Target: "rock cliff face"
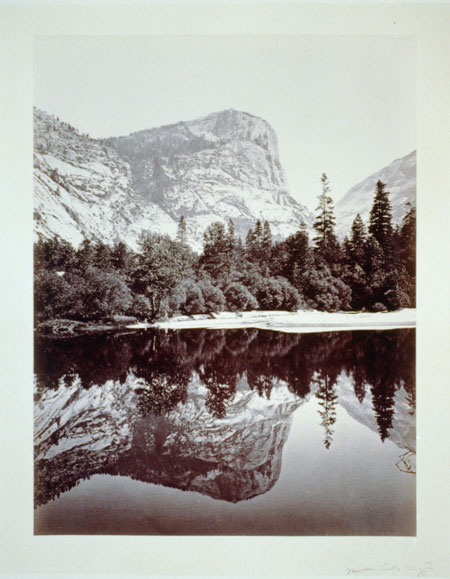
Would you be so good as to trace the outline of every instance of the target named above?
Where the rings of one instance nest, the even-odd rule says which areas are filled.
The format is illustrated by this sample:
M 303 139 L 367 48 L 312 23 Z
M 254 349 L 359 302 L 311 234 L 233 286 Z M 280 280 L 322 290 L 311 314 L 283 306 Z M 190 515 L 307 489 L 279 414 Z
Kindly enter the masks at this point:
M 140 231 L 149 230 L 159 233 L 175 233 L 177 224 L 157 205 L 150 202 L 143 204 L 140 196 L 133 190 L 131 170 L 128 162 L 120 158 L 115 150 L 88 136 L 80 134 L 77 130 L 42 111 L 35 110 L 34 119 L 34 210 L 35 234 L 37 238 L 49 238 L 57 236 L 77 246 L 85 237 L 111 243 L 122 240 L 135 247 Z
M 270 221 L 274 238 L 281 238 L 297 230 L 301 222 L 311 227 L 313 215 L 289 195 L 286 179 L 279 160 L 276 134 L 267 122 L 244 112 L 229 110 L 211 114 L 199 119 L 138 132 L 127 136 L 102 140 L 92 139 L 42 111 L 35 110 L 35 228 L 37 237 L 59 236 L 75 244 L 87 237 L 111 243 L 120 240 L 135 248 L 141 230 L 174 235 L 180 215 L 185 215 L 190 244 L 197 250 L 201 249 L 202 235 L 207 226 L 214 221 L 226 222 L 231 216 L 238 233 L 244 236 L 257 219 Z
M 380 180 L 386 184 L 386 190 L 390 192 L 390 199 L 392 207 L 393 223 L 400 224 L 404 216 L 408 211 L 410 207 L 416 205 L 416 150 L 402 158 L 394 160 L 391 164 L 370 176 L 366 179 L 352 187 L 336 205 L 336 232 L 341 239 L 349 233 L 355 217 L 359 212 L 367 226 L 369 222 L 370 211 L 372 207 L 377 181 Z
M 35 408 L 36 504 L 42 504 L 94 474 L 104 473 L 128 476 L 143 481 L 201 493 L 224 501 L 237 502 L 266 492 L 274 485 L 280 473 L 282 450 L 289 432 L 293 412 L 303 401 L 290 392 L 284 383 L 275 384 L 269 400 L 248 389 L 244 377 L 233 399 L 229 404 L 224 418 L 215 418 L 206 408 L 208 391 L 194 374 L 189 387 L 187 400 L 166 414 L 158 416 L 146 416 L 138 411 L 136 391 L 146 386 L 130 373 L 123 384 L 113 381 L 87 389 L 81 388 L 77 378 L 67 384 L 62 379 L 57 390 L 47 389 L 40 393 Z
M 302 222 L 311 230 L 314 219 L 312 213 L 290 196 L 286 177 L 280 162 L 275 132 L 265 120 L 234 109 L 218 112 L 199 119 L 141 131 L 125 136 L 106 139 L 93 139 L 45 112 L 34 109 L 34 213 L 36 238 L 61 237 L 77 246 L 84 238 L 98 239 L 110 244 L 121 240 L 136 250 L 139 235 L 145 231 L 175 236 L 179 217 L 185 216 L 189 242 L 196 251 L 201 251 L 203 232 L 211 222 L 233 219 L 237 233 L 243 237 L 256 220 L 269 220 L 274 238 L 281 239 L 296 231 Z M 409 207 L 405 203 L 415 205 L 416 191 L 416 152 L 397 160 L 350 189 L 336 205 L 336 232 L 341 239 L 349 232 L 354 218 L 359 212 L 367 224 L 378 178 L 387 184 L 393 210 L 393 221 L 399 224 Z

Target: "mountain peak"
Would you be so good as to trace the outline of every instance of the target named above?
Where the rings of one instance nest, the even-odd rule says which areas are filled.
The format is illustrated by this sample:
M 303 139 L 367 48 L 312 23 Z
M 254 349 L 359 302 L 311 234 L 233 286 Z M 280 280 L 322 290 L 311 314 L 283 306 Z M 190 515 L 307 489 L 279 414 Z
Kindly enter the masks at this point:
M 175 235 L 180 215 L 186 219 L 189 240 L 194 249 L 201 250 L 203 232 L 212 222 L 233 219 L 237 234 L 244 237 L 257 220 L 269 219 L 275 240 L 295 232 L 301 222 L 311 224 L 312 217 L 307 209 L 299 204 L 289 195 L 287 183 L 279 158 L 275 132 L 266 121 L 243 111 L 225 109 L 197 119 L 145 130 L 127 136 L 105 139 L 92 139 L 51 115 L 35 110 L 35 207 L 36 233 L 38 237 L 58 236 L 77 244 L 85 237 L 112 243 L 120 239 L 135 249 L 140 232 L 144 230 Z
M 188 140 L 193 147 L 203 146 L 203 148 L 214 147 L 227 141 L 249 142 L 263 148 L 278 162 L 278 144 L 275 132 L 268 122 L 247 112 L 231 108 L 211 113 L 192 120 L 184 121 L 143 130 L 107 140 L 122 150 L 128 149 L 131 140 L 140 141 L 140 146 L 151 147 L 153 156 L 157 153 L 152 143 L 157 142 L 160 146 L 160 156 L 183 153 Z
M 274 157 L 278 158 L 278 146 L 275 132 L 267 121 L 243 111 L 232 109 L 226 109 L 185 123 L 191 130 L 198 134 L 204 134 L 206 137 L 232 140 L 249 141 L 254 143 L 268 150 Z

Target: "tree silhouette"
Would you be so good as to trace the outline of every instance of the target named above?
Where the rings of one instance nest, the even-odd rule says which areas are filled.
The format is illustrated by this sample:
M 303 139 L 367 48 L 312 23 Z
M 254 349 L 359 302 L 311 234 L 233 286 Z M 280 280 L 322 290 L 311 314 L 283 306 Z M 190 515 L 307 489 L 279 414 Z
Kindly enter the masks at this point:
M 317 252 L 331 264 L 336 255 L 337 245 L 337 240 L 334 232 L 335 222 L 333 200 L 329 194 L 331 190 L 327 176 L 324 172 L 321 178 L 322 191 L 319 197 L 319 203 L 316 209 L 317 213 L 316 219 L 313 226 L 316 232 L 316 236 L 313 240 L 315 243 Z
M 318 411 L 321 418 L 321 425 L 324 429 L 324 444 L 327 449 L 329 449 L 331 445 L 334 431 L 333 431 L 332 427 L 336 421 L 336 411 L 337 397 L 335 389 L 335 382 L 331 380 L 328 374 L 322 371 L 320 371 L 318 376 L 313 380 L 320 385 L 319 386 L 315 394 L 316 397 L 319 401 L 319 405 L 322 409 Z
M 392 224 L 392 217 L 391 204 L 389 198 L 389 192 L 385 191 L 386 185 L 379 180 L 376 185 L 376 190 L 372 207 L 370 214 L 370 218 L 369 233 L 376 239 L 380 246 L 384 251 L 388 250 L 393 231 Z

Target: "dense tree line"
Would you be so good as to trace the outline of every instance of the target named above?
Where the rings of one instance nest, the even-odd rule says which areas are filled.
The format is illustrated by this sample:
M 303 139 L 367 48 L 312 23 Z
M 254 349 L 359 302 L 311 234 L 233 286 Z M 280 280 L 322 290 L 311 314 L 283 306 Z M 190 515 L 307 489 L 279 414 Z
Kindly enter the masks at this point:
M 150 233 L 141 235 L 138 252 L 133 252 L 122 241 L 111 247 L 99 241 L 84 240 L 78 250 L 60 239 L 42 240 L 35 245 L 35 310 L 38 322 L 54 318 L 66 318 L 78 320 L 106 320 L 118 316 L 128 315 L 149 320 L 177 313 L 192 314 L 221 311 L 270 310 L 295 310 L 306 307 L 327 311 L 350 310 L 383 311 L 415 306 L 415 237 L 416 225 L 415 208 L 410 208 L 400 226 L 393 226 L 389 196 L 382 181 L 377 182 L 368 231 L 359 214 L 355 218 L 348 236 L 340 243 L 335 234 L 335 221 L 328 177 L 323 173 L 312 244 L 303 224 L 294 234 L 279 242 L 273 242 L 269 221 L 257 221 L 244 240 L 237 236 L 231 219 L 226 224 L 215 222 L 205 230 L 202 254 L 198 256 L 188 247 L 185 219 L 180 219 L 176 239 Z

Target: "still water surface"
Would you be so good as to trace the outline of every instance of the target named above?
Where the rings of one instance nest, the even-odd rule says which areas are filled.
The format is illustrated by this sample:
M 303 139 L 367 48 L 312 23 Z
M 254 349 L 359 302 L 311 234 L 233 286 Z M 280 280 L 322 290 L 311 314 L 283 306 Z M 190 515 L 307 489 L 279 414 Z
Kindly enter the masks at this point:
M 289 334 L 248 330 L 219 330 L 145 331 L 133 334 L 93 336 L 62 340 L 37 340 L 35 360 L 35 534 L 167 534 L 336 535 L 415 535 L 415 330 L 401 330 Z

